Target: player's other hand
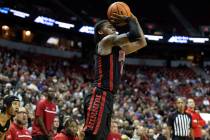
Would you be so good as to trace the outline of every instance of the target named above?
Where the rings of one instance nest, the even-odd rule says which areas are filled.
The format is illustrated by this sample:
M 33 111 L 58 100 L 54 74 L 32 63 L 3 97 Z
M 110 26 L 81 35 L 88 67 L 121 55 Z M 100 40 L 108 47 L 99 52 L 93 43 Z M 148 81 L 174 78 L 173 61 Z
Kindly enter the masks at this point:
M 132 14 L 130 15 L 132 16 L 120 15 L 122 14 L 113 13 L 113 14 L 110 19 L 110 22 L 115 25 L 118 26 L 123 26 L 127 24 L 129 20 L 133 20 L 137 18 Z
M 128 19 L 129 17 L 124 15 L 116 14 L 118 13 L 113 13 L 111 17 L 110 18 L 110 22 L 115 25 L 118 26 L 123 26 L 127 24 L 128 23 Z

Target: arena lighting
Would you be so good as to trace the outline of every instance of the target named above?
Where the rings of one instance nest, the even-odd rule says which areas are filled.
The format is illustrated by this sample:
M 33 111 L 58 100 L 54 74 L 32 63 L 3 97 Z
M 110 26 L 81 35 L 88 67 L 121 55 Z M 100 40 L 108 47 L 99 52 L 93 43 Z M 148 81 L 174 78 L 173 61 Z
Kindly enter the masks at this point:
M 0 7 L 0 13 L 4 14 L 8 14 L 10 9 L 7 7 Z
M 209 38 L 194 38 L 190 37 L 189 40 L 194 42 L 195 43 L 206 43 L 204 42 L 209 41 Z
M 33 33 L 29 30 L 23 30 L 22 33 L 22 41 L 25 42 L 31 43 L 31 42 L 33 38 Z
M 47 41 L 48 44 L 54 45 L 58 45 L 59 41 L 59 38 L 55 37 L 50 37 Z
M 188 41 L 189 37 L 183 36 L 174 36 L 170 37 L 170 39 L 168 41 L 168 42 L 173 43 L 188 43 Z
M 159 41 L 161 39 L 163 39 L 163 36 L 149 35 L 145 35 L 145 38 L 149 39 L 147 40 Z
M 9 26 L 7 25 L 2 25 L 2 38 L 6 39 L 10 39 L 11 35 L 11 31 Z
M 162 38 L 164 42 L 175 43 L 185 43 L 183 44 L 192 43 L 209 43 L 209 38 L 196 37 L 182 36 L 171 36 L 167 41 L 165 37 L 156 35 L 145 35 L 145 39 L 146 38 L 149 40 L 156 41 L 160 41 Z M 49 26 L 55 26 L 55 25 L 61 28 L 70 29 L 75 27 L 75 25 L 73 24 L 57 21 L 54 19 L 42 16 L 39 16 L 35 18 L 34 22 L 43 24 Z M 17 17 L 25 18 L 30 16 L 30 14 L 20 11 L 12 9 L 8 7 L 0 7 L 0 13 L 5 14 L 9 14 L 9 12 L 13 13 L 14 16 L 19 16 Z M 79 32 L 91 34 L 94 34 L 94 27 L 90 26 L 82 26 L 79 30 Z M 3 30 L 3 27 L 2 28 Z
M 9 26 L 5 25 L 3 25 L 2 28 L 2 30 L 6 30 L 5 31 L 9 30 Z
M 192 41 L 194 43 L 206 43 L 204 42 L 209 41 L 209 38 L 198 38 L 194 37 L 180 36 L 173 36 L 169 38 L 168 42 L 173 43 L 189 43 L 189 41 Z
M 9 7 L 0 7 L 0 13 L 7 14 L 10 12 L 13 13 L 14 16 L 19 16 L 17 17 L 25 18 L 30 16 L 30 14 L 20 11 L 8 8 Z
M 76 26 L 73 24 L 63 22 L 57 21 L 54 19 L 42 16 L 38 16 L 34 21 L 34 22 L 42 24 L 49 26 L 51 26 L 51 27 L 55 25 L 56 24 L 59 26 L 57 27 L 68 29 L 73 28 Z
M 30 14 L 20 11 L 12 9 L 10 9 L 10 12 L 12 12 L 14 16 L 19 16 L 17 17 L 25 18 L 30 16 Z
M 59 24 L 57 25 L 61 28 L 71 29 L 69 28 L 74 28 L 76 26 L 73 24 L 65 23 L 63 22 L 55 21 L 55 24 Z
M 31 31 L 27 30 L 26 32 L 25 30 L 25 34 L 26 36 L 30 36 L 31 35 Z
M 191 60 L 191 62 L 194 58 L 194 56 L 192 55 L 188 55 L 187 58 L 187 60 Z
M 47 17 L 39 16 L 34 20 L 34 22 L 43 24 L 49 26 L 54 26 L 54 24 L 55 20 Z
M 82 26 L 79 30 L 79 32 L 91 34 L 94 34 L 94 27 L 90 26 Z M 160 41 L 158 40 L 163 39 L 163 36 L 151 35 L 145 35 L 145 39 L 146 38 L 149 40 Z M 119 32 L 115 32 L 118 34 L 119 34 Z
M 91 34 L 94 34 L 94 27 L 90 26 L 82 26 L 79 30 L 79 32 Z

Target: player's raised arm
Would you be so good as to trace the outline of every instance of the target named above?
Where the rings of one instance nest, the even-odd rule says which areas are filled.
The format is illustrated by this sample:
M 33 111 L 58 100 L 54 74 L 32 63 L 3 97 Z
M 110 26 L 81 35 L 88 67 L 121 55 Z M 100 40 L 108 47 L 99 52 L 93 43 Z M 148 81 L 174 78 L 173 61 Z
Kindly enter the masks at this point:
M 138 50 L 146 46 L 147 44 L 145 39 L 144 34 L 140 25 L 137 18 L 132 14 L 132 15 L 128 17 L 129 16 L 121 15 L 114 13 L 110 21 L 117 26 L 118 25 L 123 23 L 127 23 L 129 27 L 129 31 L 128 33 L 124 33 L 117 36 L 113 41 L 113 43 L 118 45 L 127 53 L 125 54 L 129 54 Z

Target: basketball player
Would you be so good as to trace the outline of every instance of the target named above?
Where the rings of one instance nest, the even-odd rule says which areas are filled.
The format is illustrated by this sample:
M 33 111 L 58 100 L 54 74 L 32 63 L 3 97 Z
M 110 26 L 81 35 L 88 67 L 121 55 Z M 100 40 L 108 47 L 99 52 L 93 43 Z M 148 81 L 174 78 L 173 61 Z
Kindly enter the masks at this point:
M 135 52 L 140 49 L 146 46 L 146 41 L 144 37 L 144 34 L 142 30 L 136 17 L 132 14 L 130 17 L 122 15 L 117 14 L 113 14 L 110 21 L 106 20 L 102 20 L 95 24 L 95 30 L 96 51 L 95 66 L 95 71 L 96 77 L 92 91 L 92 92 L 85 97 L 84 101 L 85 123 L 84 127 L 85 135 L 85 140 L 106 140 L 108 134 L 110 130 L 111 117 L 113 108 L 113 104 L 114 96 L 118 88 L 123 71 L 123 67 L 125 60 L 125 55 Z M 118 25 L 122 23 L 127 23 L 129 28 L 127 33 L 123 33 L 118 35 L 116 29 L 113 25 Z
M 20 102 L 18 98 L 16 96 L 12 96 L 6 95 L 3 100 L 3 107 L 0 113 L 0 140 L 4 140 L 6 137 L 6 133 L 8 130 L 9 129 L 12 117 L 14 117 L 20 106 Z

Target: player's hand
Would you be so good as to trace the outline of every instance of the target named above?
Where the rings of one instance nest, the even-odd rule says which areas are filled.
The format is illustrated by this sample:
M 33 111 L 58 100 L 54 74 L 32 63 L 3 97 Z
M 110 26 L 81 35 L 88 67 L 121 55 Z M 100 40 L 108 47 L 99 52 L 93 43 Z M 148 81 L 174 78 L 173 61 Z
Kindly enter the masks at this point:
M 110 19 L 110 22 L 114 24 L 114 25 L 121 26 L 126 25 L 129 21 L 130 20 L 137 20 L 137 19 L 132 13 L 131 16 L 127 16 L 115 13 L 114 12 Z
M 127 24 L 128 23 L 128 19 L 129 17 L 124 15 L 116 14 L 118 13 L 113 13 L 113 14 L 110 18 L 110 22 L 115 25 L 119 26 L 123 26 Z

